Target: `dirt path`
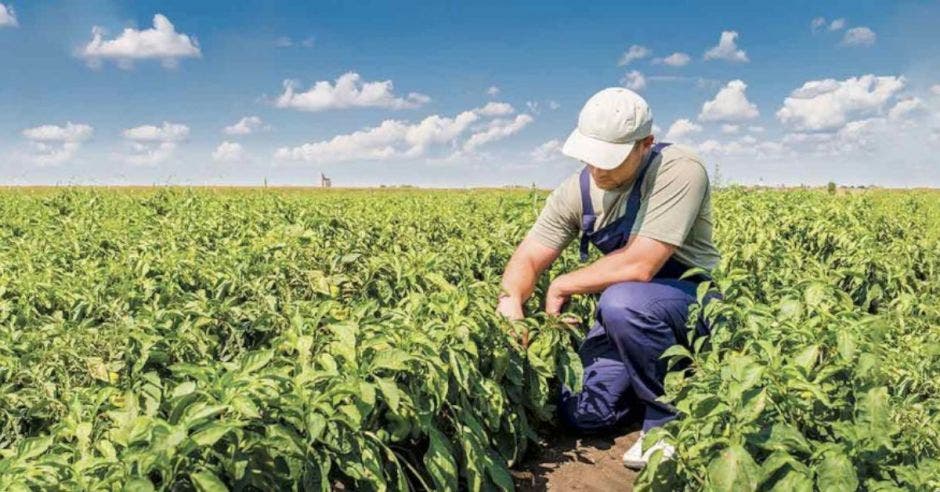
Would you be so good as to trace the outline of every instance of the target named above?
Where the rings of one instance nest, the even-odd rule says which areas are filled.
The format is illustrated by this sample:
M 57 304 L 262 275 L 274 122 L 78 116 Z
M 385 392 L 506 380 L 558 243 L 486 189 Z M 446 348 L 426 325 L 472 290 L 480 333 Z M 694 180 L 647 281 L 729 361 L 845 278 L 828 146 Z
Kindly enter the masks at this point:
M 564 491 L 573 490 L 590 492 L 631 491 L 637 473 L 625 468 L 622 463 L 622 456 L 639 436 L 639 430 L 635 429 L 624 429 L 624 434 L 595 437 L 579 437 L 562 434 L 549 438 L 540 449 L 533 450 L 530 458 L 519 465 L 513 473 L 517 489 L 523 491 L 540 491 L 549 490 Z

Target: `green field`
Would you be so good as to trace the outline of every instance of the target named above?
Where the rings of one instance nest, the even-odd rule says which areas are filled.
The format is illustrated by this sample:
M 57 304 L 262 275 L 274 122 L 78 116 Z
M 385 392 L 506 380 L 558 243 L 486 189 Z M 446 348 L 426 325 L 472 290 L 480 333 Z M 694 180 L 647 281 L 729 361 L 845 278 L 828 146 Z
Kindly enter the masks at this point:
M 580 333 L 539 315 L 512 327 L 494 313 L 502 267 L 540 209 L 546 193 L 522 191 L 116 189 L 0 190 L 0 490 L 72 489 L 187 490 L 357 489 L 362 490 L 512 488 L 509 470 L 539 438 L 553 431 L 553 403 L 559 380 L 577 382 L 581 372 L 574 351 Z M 670 374 L 668 396 L 685 416 L 662 430 L 678 448 L 678 460 L 660 463 L 656 458 L 638 480 L 637 488 L 744 490 L 938 490 L 940 477 L 940 194 L 928 191 L 870 191 L 833 195 L 824 192 L 727 189 L 715 193 L 716 238 L 724 258 L 715 280 L 725 299 L 693 314 L 714 319 L 714 336 L 696 340 L 694 353 L 673 349 L 676 358 L 691 357 L 694 372 Z M 553 268 L 554 273 L 578 267 L 574 245 Z M 573 301 L 572 312 L 589 319 L 594 300 L 586 296 Z M 538 299 L 549 282 L 539 282 Z

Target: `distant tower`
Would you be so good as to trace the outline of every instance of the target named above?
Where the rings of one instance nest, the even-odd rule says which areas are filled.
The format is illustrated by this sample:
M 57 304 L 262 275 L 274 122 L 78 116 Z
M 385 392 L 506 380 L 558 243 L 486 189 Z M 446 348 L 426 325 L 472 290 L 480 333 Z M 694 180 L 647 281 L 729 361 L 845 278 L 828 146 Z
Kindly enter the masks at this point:
M 330 188 L 331 186 L 331 179 L 326 177 L 321 171 L 320 182 L 320 187 L 323 188 Z

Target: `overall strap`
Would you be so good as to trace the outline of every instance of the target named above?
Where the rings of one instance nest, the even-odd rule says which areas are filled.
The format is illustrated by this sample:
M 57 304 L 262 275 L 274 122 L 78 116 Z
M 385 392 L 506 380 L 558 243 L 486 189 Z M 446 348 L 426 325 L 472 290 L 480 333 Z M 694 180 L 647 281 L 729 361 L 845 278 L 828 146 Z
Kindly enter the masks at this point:
M 589 235 L 593 232 L 596 219 L 590 195 L 590 172 L 586 165 L 580 174 L 579 181 L 582 207 L 581 230 L 581 235 L 579 248 L 581 261 L 587 261 L 590 241 Z

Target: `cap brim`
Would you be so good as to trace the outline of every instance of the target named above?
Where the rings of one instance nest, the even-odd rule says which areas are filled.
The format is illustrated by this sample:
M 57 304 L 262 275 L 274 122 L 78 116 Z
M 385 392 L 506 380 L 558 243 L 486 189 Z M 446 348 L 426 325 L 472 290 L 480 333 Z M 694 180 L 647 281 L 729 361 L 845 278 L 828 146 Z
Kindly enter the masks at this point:
M 635 142 L 621 143 L 612 143 L 585 136 L 576 128 L 568 137 L 562 149 L 563 154 L 586 163 L 594 167 L 607 170 L 613 169 L 621 165 L 633 148 Z

